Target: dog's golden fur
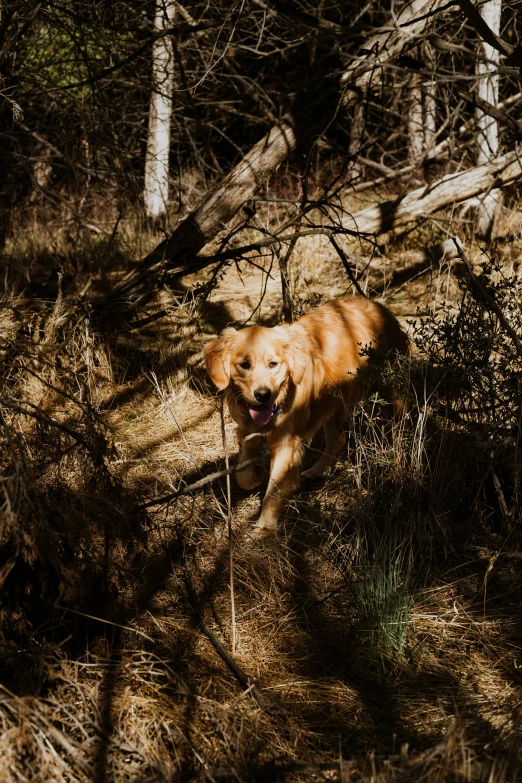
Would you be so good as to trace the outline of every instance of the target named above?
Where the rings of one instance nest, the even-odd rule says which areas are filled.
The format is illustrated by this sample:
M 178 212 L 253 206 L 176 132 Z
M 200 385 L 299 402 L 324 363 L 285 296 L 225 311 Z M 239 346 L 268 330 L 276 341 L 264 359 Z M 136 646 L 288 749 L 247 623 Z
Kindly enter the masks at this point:
M 207 370 L 217 388 L 225 391 L 230 413 L 237 424 L 240 447 L 240 462 L 255 458 L 261 448 L 263 435 L 271 455 L 270 479 L 257 526 L 258 532 L 275 529 L 286 499 L 291 495 L 299 480 L 304 444 L 309 444 L 320 427 L 324 426 L 326 441 L 325 452 L 303 476 L 313 478 L 324 476 L 332 469 L 346 441 L 343 426 L 346 408 L 361 400 L 363 392 L 360 371 L 369 362 L 369 348 L 404 353 L 407 347 L 407 338 L 393 314 L 384 306 L 361 297 L 348 297 L 329 302 L 301 318 L 293 325 L 270 328 L 255 325 L 238 331 L 229 328 L 207 345 L 204 352 Z M 237 474 L 239 486 L 252 490 L 261 483 L 260 469 L 254 464 Z

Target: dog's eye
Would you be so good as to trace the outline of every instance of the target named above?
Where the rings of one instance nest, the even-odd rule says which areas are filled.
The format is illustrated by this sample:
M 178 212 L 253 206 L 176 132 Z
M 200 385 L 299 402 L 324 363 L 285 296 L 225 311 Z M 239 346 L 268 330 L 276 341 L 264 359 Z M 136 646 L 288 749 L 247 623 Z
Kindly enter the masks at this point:
M 239 367 L 245 370 L 251 369 L 250 368 L 250 364 L 248 361 L 244 361 L 239 364 Z
M 273 361 L 269 362 L 269 368 L 272 368 L 270 369 L 277 367 L 279 363 L 276 361 Z

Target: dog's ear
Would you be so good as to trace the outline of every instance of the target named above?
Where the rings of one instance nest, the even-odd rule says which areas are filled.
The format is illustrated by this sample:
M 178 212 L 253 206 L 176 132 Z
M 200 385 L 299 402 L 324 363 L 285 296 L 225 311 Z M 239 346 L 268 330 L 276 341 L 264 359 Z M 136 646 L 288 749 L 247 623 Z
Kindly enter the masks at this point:
M 294 384 L 299 385 L 302 381 L 306 370 L 310 365 L 312 360 L 308 350 L 305 338 L 290 327 L 279 326 L 274 328 L 274 332 L 277 332 L 277 335 L 284 340 L 285 348 L 285 354 L 288 365 L 291 378 Z
M 213 340 L 204 347 L 204 355 L 205 363 L 208 374 L 219 391 L 226 389 L 230 381 L 230 360 L 231 346 L 236 330 L 232 328 L 226 328 L 219 338 Z

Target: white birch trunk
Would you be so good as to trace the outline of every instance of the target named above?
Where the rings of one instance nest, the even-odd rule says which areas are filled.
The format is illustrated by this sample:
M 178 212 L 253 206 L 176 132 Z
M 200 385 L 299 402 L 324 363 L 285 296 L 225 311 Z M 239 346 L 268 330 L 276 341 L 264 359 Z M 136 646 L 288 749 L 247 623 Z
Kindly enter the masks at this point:
M 436 114 L 435 87 L 433 83 L 427 85 L 425 78 L 417 74 L 412 74 L 410 84 L 408 110 L 408 151 L 409 163 L 414 169 L 420 167 L 431 154 L 435 144 L 436 124 Z M 431 52 L 426 44 L 419 47 L 419 56 L 427 65 L 431 63 Z
M 424 148 L 425 158 L 429 158 L 433 155 L 436 139 L 436 87 L 434 77 L 429 84 L 425 83 L 423 87 L 424 128 Z M 423 53 L 430 68 L 434 68 L 433 57 L 433 53 L 429 44 L 423 45 Z
M 349 146 L 349 155 L 358 155 L 360 151 L 365 128 L 365 117 L 366 113 L 364 103 L 359 103 L 354 107 L 350 129 Z M 352 164 L 350 170 L 350 179 L 352 182 L 360 178 L 362 173 L 362 167 L 357 158 Z
M 476 73 L 479 80 L 478 85 L 478 96 L 497 107 L 499 102 L 499 75 L 498 71 L 499 57 L 499 51 L 487 43 L 481 40 L 480 45 L 483 57 L 477 61 Z M 477 151 L 476 160 L 478 165 L 489 162 L 499 154 L 499 137 L 497 120 L 485 114 L 477 108 Z M 487 194 L 483 200 L 479 202 L 476 209 L 475 228 L 476 232 L 480 237 L 493 239 L 496 231 L 496 225 L 502 204 L 503 196 L 502 192 L 496 189 Z M 488 0 L 480 8 L 481 16 L 495 34 L 500 36 L 500 28 L 502 0 Z
M 412 74 L 410 78 L 409 100 L 408 107 L 408 156 L 410 165 L 416 168 L 420 167 L 423 160 L 425 148 L 424 137 L 424 118 L 423 93 L 421 83 L 421 77 L 417 74 Z
M 172 107 L 172 94 L 174 83 L 174 57 L 172 41 L 166 36 L 154 41 L 152 52 L 152 68 L 153 84 L 149 114 L 149 121 L 145 167 L 144 198 L 145 211 L 148 218 L 154 221 L 165 216 L 169 194 L 169 168 L 170 134 Z M 160 31 L 173 25 L 176 4 L 175 0 L 156 0 L 155 31 Z

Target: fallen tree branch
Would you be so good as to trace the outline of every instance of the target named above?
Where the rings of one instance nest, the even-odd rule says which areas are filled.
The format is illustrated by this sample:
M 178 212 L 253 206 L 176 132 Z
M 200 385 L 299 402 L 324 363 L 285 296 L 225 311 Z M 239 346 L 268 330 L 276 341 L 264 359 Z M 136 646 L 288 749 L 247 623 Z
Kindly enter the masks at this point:
M 374 236 L 382 234 L 456 203 L 462 202 L 496 188 L 500 188 L 510 184 L 522 177 L 522 161 L 519 156 L 519 150 L 516 149 L 510 153 L 500 156 L 485 164 L 447 175 L 425 187 L 418 188 L 402 197 L 366 208 L 342 219 L 339 226 L 346 230 L 356 231 L 361 235 Z
M 347 229 L 340 229 L 334 226 L 320 226 L 315 228 L 306 229 L 289 234 L 279 235 L 276 233 L 272 236 L 266 238 L 240 247 L 234 248 L 209 256 L 198 256 L 197 258 L 205 262 L 205 266 L 215 263 L 221 263 L 228 260 L 244 258 L 246 254 L 258 251 L 271 246 L 286 242 L 293 242 L 299 238 L 317 235 L 323 235 L 329 237 L 341 234 L 358 237 L 358 232 Z M 169 276 L 176 276 L 180 273 L 175 269 L 169 271 Z
M 377 187 L 392 180 L 411 175 L 419 168 L 419 163 L 407 165 L 397 169 L 391 169 L 380 177 L 350 186 L 350 192 L 356 193 Z M 432 149 L 427 151 L 426 157 L 421 163 L 425 162 L 431 164 L 448 157 L 450 150 L 451 142 L 450 138 L 445 138 Z M 522 93 L 520 92 L 498 103 L 494 109 L 502 112 L 502 118 L 503 124 L 510 123 L 512 119 L 505 113 L 505 109 L 520 101 Z M 485 112 L 489 113 L 483 106 L 487 103 L 488 108 L 493 105 L 483 101 L 482 107 L 471 93 L 467 93 L 468 98 L 463 94 L 468 91 L 460 90 L 463 99 L 468 99 Z M 474 119 L 461 124 L 457 131 L 457 136 L 461 136 L 465 133 L 473 130 Z M 460 151 L 472 142 L 460 143 L 455 151 Z M 522 131 L 522 126 L 517 124 L 516 131 L 518 135 Z M 358 161 L 364 162 L 359 156 Z
M 282 121 L 271 129 L 269 133 L 255 145 L 243 159 L 205 199 L 201 205 L 179 225 L 172 235 L 157 246 L 141 263 L 137 269 L 126 275 L 120 283 L 115 286 L 112 296 L 129 296 L 140 291 L 140 286 L 152 276 L 161 276 L 165 267 L 180 266 L 185 269 L 184 273 L 196 271 L 197 265 L 196 255 L 255 193 L 294 149 L 296 145 L 296 136 L 291 123 Z
M 343 218 L 335 224 L 306 229 L 297 233 L 298 237 L 322 235 L 331 239 L 340 234 L 372 237 L 389 232 L 416 220 L 423 218 L 442 208 L 463 202 L 496 188 L 504 187 L 522 177 L 522 162 L 517 149 L 485 164 L 448 175 L 437 181 L 414 190 L 399 199 L 392 200 L 366 208 Z M 243 258 L 248 254 L 279 243 L 295 240 L 296 232 L 289 234 L 275 235 L 238 248 L 233 248 L 213 255 L 189 257 L 176 266 L 165 264 L 164 277 L 173 280 L 186 274 L 201 270 L 214 263 L 222 263 L 228 260 Z M 118 290 L 124 292 L 126 279 L 131 288 L 147 280 L 153 270 L 142 268 L 138 276 L 133 271 L 122 282 Z M 432 263 L 440 257 L 430 259 L 429 255 L 418 259 L 417 263 L 428 261 Z M 451 252 L 446 244 L 443 254 Z
M 137 507 L 141 510 L 146 509 L 157 505 L 161 505 L 179 497 L 201 489 L 219 479 L 228 475 L 242 471 L 252 464 L 257 461 L 255 457 L 242 463 L 236 467 L 227 468 L 223 470 L 211 473 L 195 482 L 167 495 L 145 503 Z

